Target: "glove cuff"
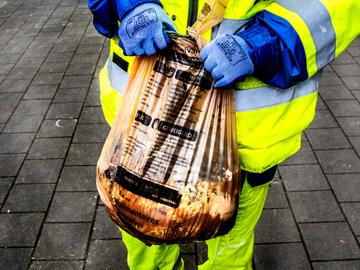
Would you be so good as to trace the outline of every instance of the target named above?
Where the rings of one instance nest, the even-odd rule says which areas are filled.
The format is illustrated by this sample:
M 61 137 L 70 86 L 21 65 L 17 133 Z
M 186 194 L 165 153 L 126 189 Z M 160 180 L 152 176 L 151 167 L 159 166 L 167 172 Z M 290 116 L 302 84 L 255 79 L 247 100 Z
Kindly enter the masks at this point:
M 119 20 L 121 22 L 126 15 L 137 7 L 144 4 L 155 4 L 161 7 L 162 9 L 162 5 L 159 0 L 134 0 L 132 1 L 121 1 L 121 4 L 118 3 L 118 1 L 115 1 L 115 4 Z
M 274 36 L 267 27 L 257 24 L 253 24 L 248 28 L 243 31 L 235 34 L 244 39 L 249 47 L 249 53 L 254 65 L 255 74 L 267 74 L 271 72 L 278 67 L 279 63 L 279 52 L 278 41 L 277 36 Z

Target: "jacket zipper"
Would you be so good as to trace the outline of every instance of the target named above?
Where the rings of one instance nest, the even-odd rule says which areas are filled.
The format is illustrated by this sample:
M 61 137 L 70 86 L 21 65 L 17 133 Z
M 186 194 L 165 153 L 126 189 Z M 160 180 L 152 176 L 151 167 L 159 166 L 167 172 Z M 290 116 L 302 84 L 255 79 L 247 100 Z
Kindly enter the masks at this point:
M 198 6 L 198 0 L 189 0 L 188 21 L 188 26 L 190 26 L 194 24 L 197 18 Z

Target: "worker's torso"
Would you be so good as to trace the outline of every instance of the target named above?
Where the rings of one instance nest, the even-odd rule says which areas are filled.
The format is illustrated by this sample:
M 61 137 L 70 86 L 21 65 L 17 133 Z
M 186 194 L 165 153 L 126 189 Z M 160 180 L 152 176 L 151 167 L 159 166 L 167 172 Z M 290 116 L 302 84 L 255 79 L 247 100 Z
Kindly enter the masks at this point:
M 274 166 L 293 154 L 300 148 L 301 138 L 301 133 L 311 122 L 314 116 L 317 96 L 318 82 L 316 75 L 309 80 L 288 89 L 281 89 L 268 86 L 253 77 L 249 77 L 244 82 L 236 83 L 235 99 L 237 126 L 237 136 L 238 148 L 242 169 L 252 172 L 262 172 Z M 112 38 L 110 46 L 110 56 L 108 62 L 100 75 L 101 99 L 105 116 L 108 122 L 112 122 L 120 105 L 124 88 L 126 84 L 127 75 L 124 70 L 131 72 L 132 57 L 124 57 L 118 44 L 118 38 Z M 236 1 L 229 1 L 227 6 L 222 24 L 214 29 L 213 38 L 215 32 L 231 32 L 237 30 L 253 15 L 273 1 L 255 1 L 255 6 L 253 0 L 240 0 Z M 162 2 L 165 10 L 174 23 L 181 34 L 185 34 L 187 26 L 193 23 L 199 13 L 205 0 L 191 1 L 168 0 Z

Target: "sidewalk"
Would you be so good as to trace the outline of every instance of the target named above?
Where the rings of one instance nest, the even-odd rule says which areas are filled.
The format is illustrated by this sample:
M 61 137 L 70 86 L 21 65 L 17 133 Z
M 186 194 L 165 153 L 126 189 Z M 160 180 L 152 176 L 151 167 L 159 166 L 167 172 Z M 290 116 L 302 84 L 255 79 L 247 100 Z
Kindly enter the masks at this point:
M 103 118 L 99 101 L 98 74 L 108 55 L 108 43 L 100 37 L 92 26 L 86 0 L 0 0 L 0 270 L 26 269 L 77 270 L 128 269 L 126 265 L 126 252 L 117 230 L 106 214 L 95 187 L 95 166 L 109 129 Z M 360 38 L 324 71 L 316 119 L 303 137 L 303 149 L 280 166 L 270 192 L 262 218 L 257 228 L 255 254 L 257 270 L 351 270 L 360 269 L 360 42 Z M 206 259 L 205 244 L 199 243 L 182 247 L 187 270 L 193 270 Z

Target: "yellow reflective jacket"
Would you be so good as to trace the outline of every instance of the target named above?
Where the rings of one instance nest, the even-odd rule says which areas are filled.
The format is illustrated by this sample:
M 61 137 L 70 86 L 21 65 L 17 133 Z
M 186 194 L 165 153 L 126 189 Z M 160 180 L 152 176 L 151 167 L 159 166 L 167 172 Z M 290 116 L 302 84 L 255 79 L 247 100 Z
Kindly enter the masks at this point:
M 319 75 L 325 66 L 344 51 L 349 44 L 358 36 L 360 29 L 359 17 L 360 13 L 360 1 L 356 0 L 339 1 L 333 0 L 309 0 L 305 1 L 287 0 L 218 0 L 226 6 L 223 23 L 216 26 L 216 34 L 225 33 L 232 33 L 262 11 L 267 11 L 285 20 L 296 32 L 300 39 L 305 51 L 308 79 L 297 84 L 287 89 L 282 89 L 268 85 L 253 77 L 249 77 L 243 82 L 237 83 L 235 95 L 238 150 L 242 169 L 251 172 L 260 173 L 280 163 L 298 151 L 301 145 L 301 132 L 309 126 L 314 117 L 319 83 Z M 128 76 L 127 72 L 131 72 L 132 57 L 123 56 L 121 48 L 117 44 L 119 39 L 115 37 L 110 40 L 110 57 L 100 73 L 101 103 L 106 120 L 111 125 L 123 99 L 123 95 Z M 200 12 L 205 0 L 199 0 L 196 9 L 188 5 L 196 1 L 167 0 L 162 2 L 164 9 L 175 24 L 179 33 L 185 34 L 188 23 L 192 19 L 188 10 Z M 215 27 L 212 31 L 204 33 L 205 38 L 215 37 Z

